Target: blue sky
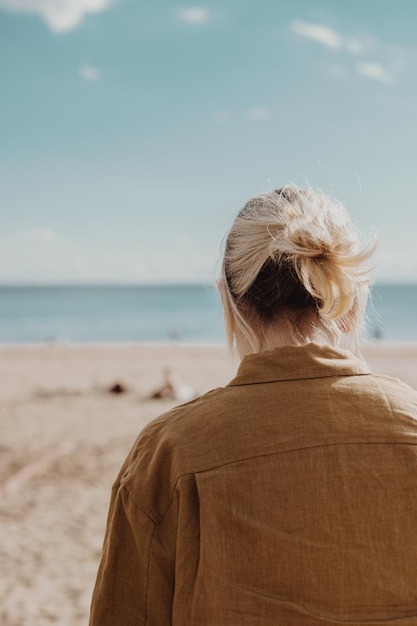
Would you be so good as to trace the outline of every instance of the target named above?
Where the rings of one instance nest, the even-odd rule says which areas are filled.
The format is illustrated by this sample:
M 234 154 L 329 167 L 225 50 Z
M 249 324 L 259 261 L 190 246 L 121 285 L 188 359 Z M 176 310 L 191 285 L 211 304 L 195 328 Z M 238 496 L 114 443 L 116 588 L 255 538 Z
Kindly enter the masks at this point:
M 250 196 L 292 182 L 317 186 L 346 203 L 361 231 L 379 233 L 377 280 L 417 282 L 416 207 L 417 139 L 417 8 L 414 0 L 321 1 L 219 0 L 198 4 L 156 0 L 147 3 L 133 0 L 0 0 L 0 218 L 0 283 L 119 282 L 178 282 L 209 281 L 215 279 L 222 239 L 237 211 Z

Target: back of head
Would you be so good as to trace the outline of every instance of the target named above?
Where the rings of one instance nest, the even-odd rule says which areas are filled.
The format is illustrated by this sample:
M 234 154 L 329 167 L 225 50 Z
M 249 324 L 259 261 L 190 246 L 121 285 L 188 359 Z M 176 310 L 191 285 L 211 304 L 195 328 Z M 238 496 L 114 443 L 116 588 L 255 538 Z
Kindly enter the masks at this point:
M 363 266 L 374 250 L 361 250 L 357 232 L 343 206 L 324 194 L 302 189 L 290 185 L 281 189 L 252 198 L 238 214 L 227 238 L 219 286 L 223 302 L 229 345 L 242 356 L 278 345 L 306 343 L 319 340 L 336 344 L 342 335 L 349 335 L 355 347 L 358 331 L 363 321 L 368 293 L 369 278 Z

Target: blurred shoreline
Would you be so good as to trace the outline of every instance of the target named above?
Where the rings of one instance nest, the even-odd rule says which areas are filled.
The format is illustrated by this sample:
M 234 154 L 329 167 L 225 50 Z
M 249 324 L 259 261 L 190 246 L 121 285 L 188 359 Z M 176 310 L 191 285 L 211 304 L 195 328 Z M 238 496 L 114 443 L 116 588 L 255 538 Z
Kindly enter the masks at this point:
M 76 385 L 84 391 L 100 385 L 104 388 L 119 379 L 131 390 L 145 396 L 160 383 L 164 369 L 169 368 L 179 374 L 186 383 L 202 394 L 214 386 L 226 385 L 236 372 L 238 361 L 233 359 L 225 344 L 203 342 L 157 341 L 153 342 L 87 343 L 57 342 L 0 344 L 0 396 L 16 387 L 22 394 L 31 393 L 38 385 L 45 389 L 58 385 L 64 389 Z M 380 340 L 362 342 L 359 353 L 368 361 L 372 371 L 401 379 L 417 389 L 417 342 L 392 342 Z

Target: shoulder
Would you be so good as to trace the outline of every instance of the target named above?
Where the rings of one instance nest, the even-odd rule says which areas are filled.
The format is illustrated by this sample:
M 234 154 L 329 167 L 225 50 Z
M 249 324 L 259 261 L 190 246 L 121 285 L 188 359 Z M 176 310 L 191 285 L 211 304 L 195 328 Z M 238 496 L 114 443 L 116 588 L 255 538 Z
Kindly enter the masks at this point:
M 353 375 L 338 377 L 336 386 L 346 391 L 347 394 L 362 398 L 364 402 L 368 401 L 370 397 L 379 396 L 383 398 L 388 395 L 395 401 L 401 404 L 411 403 L 414 407 L 417 400 L 417 391 L 399 379 L 389 376 L 369 371 L 362 375 Z M 334 388 L 333 382 L 332 387 Z
M 395 377 L 372 372 L 364 378 L 365 386 L 379 390 L 380 393 L 390 393 L 396 396 L 400 399 L 410 399 L 417 398 L 417 391 L 401 380 Z
M 400 410 L 409 408 L 417 418 L 417 391 L 399 379 L 388 376 L 377 374 L 372 374 L 371 378 L 378 394 L 382 394 L 392 407 L 396 407 Z
M 335 397 L 338 413 L 346 424 L 353 425 L 368 437 L 379 437 L 384 440 L 393 440 L 409 441 L 415 443 L 417 439 L 417 391 L 398 379 L 383 375 L 371 373 L 365 376 L 350 377 L 339 380 L 333 388 L 336 393 Z
M 168 412 L 151 421 L 141 432 L 134 443 L 113 487 L 126 489 L 138 507 L 154 519 L 158 519 L 169 506 L 178 482 L 184 477 L 193 473 L 203 465 L 210 464 L 209 443 L 218 422 L 221 418 L 220 414 L 228 404 L 227 399 L 230 394 L 230 387 L 226 387 L 213 390 L 191 401 L 176 407 Z

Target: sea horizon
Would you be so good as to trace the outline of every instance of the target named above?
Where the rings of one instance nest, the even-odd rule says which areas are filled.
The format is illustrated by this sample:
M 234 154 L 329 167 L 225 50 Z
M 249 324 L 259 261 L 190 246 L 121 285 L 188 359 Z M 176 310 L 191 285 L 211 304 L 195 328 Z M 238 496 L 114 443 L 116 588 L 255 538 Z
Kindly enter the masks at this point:
M 0 284 L 0 345 L 57 343 L 78 344 L 131 344 L 156 343 L 213 344 L 224 345 L 226 341 L 220 296 L 214 282 L 178 282 L 150 283 L 112 282 L 98 283 L 16 283 Z M 367 339 L 393 343 L 417 342 L 417 282 L 377 282 L 372 285 L 371 296 L 367 311 Z

